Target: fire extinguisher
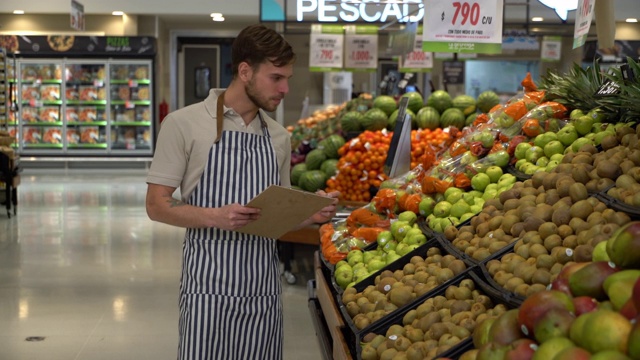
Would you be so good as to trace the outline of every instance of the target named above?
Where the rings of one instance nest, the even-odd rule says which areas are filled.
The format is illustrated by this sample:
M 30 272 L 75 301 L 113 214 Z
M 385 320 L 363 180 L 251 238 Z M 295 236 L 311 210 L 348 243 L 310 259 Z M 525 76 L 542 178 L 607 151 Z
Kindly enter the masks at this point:
M 165 117 L 168 115 L 169 111 L 169 106 L 165 99 L 163 99 L 163 100 L 159 105 L 159 112 L 160 124 L 161 124 Z

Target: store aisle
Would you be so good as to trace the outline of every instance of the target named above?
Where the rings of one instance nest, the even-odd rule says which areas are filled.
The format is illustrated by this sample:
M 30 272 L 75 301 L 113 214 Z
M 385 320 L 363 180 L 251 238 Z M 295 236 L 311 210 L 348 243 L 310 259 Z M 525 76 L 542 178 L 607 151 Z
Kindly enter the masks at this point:
M 105 171 L 87 170 L 56 171 L 27 169 L 22 174 L 22 183 L 19 188 L 18 216 L 8 219 L 4 212 L 0 213 L 0 360 L 154 360 L 175 359 L 177 345 L 178 291 L 183 230 L 148 220 L 144 207 L 146 186 L 144 170 Z M 307 306 L 306 281 L 312 277 L 312 255 L 314 247 L 296 247 L 298 285 L 283 285 L 285 336 L 284 359 L 321 359 L 320 352 Z

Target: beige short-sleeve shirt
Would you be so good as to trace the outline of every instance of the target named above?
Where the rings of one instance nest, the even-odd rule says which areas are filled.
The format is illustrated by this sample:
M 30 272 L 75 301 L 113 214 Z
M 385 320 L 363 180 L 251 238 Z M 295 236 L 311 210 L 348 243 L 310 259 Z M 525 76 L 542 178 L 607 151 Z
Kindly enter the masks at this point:
M 199 182 L 206 164 L 209 160 L 209 152 L 216 137 L 216 109 L 218 95 L 224 90 L 220 89 L 213 89 L 205 100 L 170 113 L 163 121 L 156 144 L 156 148 L 151 166 L 147 176 L 147 183 L 163 185 L 180 189 L 182 200 L 187 202 L 191 194 Z M 290 187 L 290 172 L 291 144 L 290 135 L 287 130 L 260 109 L 263 118 L 267 125 L 272 144 L 276 153 L 279 169 L 281 186 Z M 224 107 L 223 131 L 238 131 L 262 135 L 261 121 L 257 115 L 247 126 L 243 120 L 233 109 Z

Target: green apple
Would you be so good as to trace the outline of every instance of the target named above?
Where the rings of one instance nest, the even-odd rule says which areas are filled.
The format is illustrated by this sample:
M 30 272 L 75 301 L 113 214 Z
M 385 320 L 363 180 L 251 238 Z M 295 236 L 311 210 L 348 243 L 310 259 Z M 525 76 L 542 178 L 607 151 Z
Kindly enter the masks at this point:
M 387 265 L 388 265 L 401 258 L 401 256 L 394 251 L 392 251 L 387 253 L 386 261 Z
M 409 244 L 405 243 L 406 242 L 402 242 L 398 244 L 395 250 L 395 251 L 398 255 L 403 256 L 410 252 L 409 248 Z
M 382 251 L 388 254 L 390 250 L 391 251 L 395 251 L 396 248 L 398 244 L 398 241 L 394 240 L 388 242 L 382 247 Z
M 585 114 L 582 110 L 578 109 L 574 109 L 570 114 L 570 119 L 576 119 L 580 117 L 585 115 Z
M 403 240 L 406 235 L 412 228 L 412 226 L 408 225 L 404 225 L 397 227 L 395 232 L 392 231 L 395 241 L 399 242 Z
M 476 215 L 472 212 L 470 212 L 463 214 L 460 218 L 460 222 L 462 223 Z
M 482 132 L 475 134 L 472 138 L 473 141 L 477 141 L 481 142 L 482 146 L 489 149 L 493 146 L 495 140 L 495 136 L 490 132 L 486 131 L 482 131 Z
M 420 201 L 419 206 L 420 215 L 427 217 L 428 216 L 432 213 L 434 208 L 436 204 L 435 200 L 431 197 L 430 196 L 426 196 Z
M 482 207 L 484 205 L 485 201 L 482 197 L 479 197 L 474 199 L 474 204 L 471 204 L 470 206 L 473 210 L 473 206 L 478 206 Z M 484 194 L 483 192 L 482 196 Z
M 405 221 L 411 226 L 416 223 L 417 219 L 417 215 L 412 211 L 402 211 L 398 216 L 398 220 L 401 221 Z
M 459 161 L 460 159 L 460 164 L 465 165 L 470 165 L 474 163 L 479 159 L 469 151 L 467 151 L 461 155 Z
M 578 133 L 573 125 L 568 124 L 558 131 L 557 135 L 558 139 L 564 146 L 568 146 L 572 144 L 578 137 Z
M 545 170 L 546 172 L 550 172 L 558 166 L 560 162 L 559 162 L 555 160 L 550 160 L 548 164 L 546 165 Z
M 564 158 L 564 154 L 554 154 L 548 159 L 551 161 L 555 161 L 559 163 L 562 162 L 563 156 Z
M 559 141 L 558 140 L 554 140 L 549 142 L 543 148 L 545 156 L 548 158 L 555 154 L 563 154 L 565 149 L 564 145 Z
M 412 236 L 422 234 L 422 230 L 418 227 L 413 227 L 415 228 L 410 229 L 405 235 L 404 239 L 407 240 L 407 238 L 412 237 Z
M 606 132 L 602 132 L 595 134 L 593 141 L 596 146 L 601 144 L 603 139 L 608 136 L 612 134 L 611 133 L 604 131 Z
M 594 133 L 606 132 L 610 132 L 614 133 L 616 131 L 609 131 L 610 127 L 601 123 L 597 122 L 599 123 L 594 123 L 592 126 L 591 132 Z
M 363 253 L 361 250 L 355 249 L 356 250 L 351 250 L 347 255 L 347 261 L 352 268 L 354 265 L 358 263 L 362 263 L 364 258 Z
M 542 108 L 538 108 L 530 111 L 527 115 L 528 118 L 531 118 L 539 120 L 546 120 L 548 117 L 547 113 Z
M 503 112 L 495 120 L 497 125 L 502 128 L 507 128 L 513 125 L 514 123 L 514 119 L 510 116 Z
M 346 265 L 350 267 L 350 265 L 348 265 L 347 261 L 343 260 L 340 260 L 335 266 L 335 270 L 337 270 L 341 268 L 341 267 Z
M 335 278 L 336 282 L 342 289 L 346 289 L 349 284 L 353 281 L 353 275 L 354 275 L 352 271 L 342 271 L 340 272 L 336 271 L 335 274 Z
M 389 229 L 394 237 L 395 239 L 395 235 L 398 231 L 398 228 L 406 225 L 410 225 L 405 221 L 400 220 L 396 220 L 391 222 L 390 227 Z
M 379 233 L 377 237 L 377 242 L 379 247 L 382 247 L 387 243 L 392 240 L 393 240 L 393 234 L 388 230 L 384 230 Z
M 593 144 L 593 140 L 592 142 L 590 139 L 583 137 L 581 137 L 572 143 L 571 148 L 573 152 L 579 152 L 580 148 L 585 145 L 588 144 Z
M 492 165 L 484 172 L 489 176 L 491 183 L 497 183 L 502 175 L 504 174 L 502 168 L 498 166 Z
M 583 136 L 591 132 L 593 124 L 596 122 L 594 118 L 590 116 L 586 115 L 578 118 L 574 120 L 574 125 L 575 129 L 579 135 Z
M 542 157 L 541 157 L 536 161 L 535 165 L 540 167 L 544 167 L 548 164 L 549 160 L 550 159 L 545 156 Z
M 452 216 L 458 218 L 462 216 L 464 214 L 470 211 L 470 205 L 465 202 L 465 201 L 461 199 L 457 202 L 453 204 L 450 210 L 450 216 Z
M 444 193 L 446 201 L 452 204 L 456 202 L 462 198 L 464 192 L 463 190 L 456 187 L 449 187 Z
M 434 231 L 440 233 L 444 232 L 443 231 L 442 224 L 441 220 L 445 220 L 444 219 L 438 218 L 432 222 L 434 223 L 432 224 L 430 224 L 430 228 Z
M 496 198 L 497 192 L 497 187 L 496 189 L 486 190 L 485 191 L 484 196 L 483 194 L 483 199 L 487 200 Z
M 456 226 L 460 224 L 461 220 L 457 217 L 450 216 L 445 219 L 447 221 L 443 221 L 442 229 L 445 230 L 449 226 Z
M 366 265 L 367 264 L 377 255 L 372 251 L 365 251 L 363 257 L 363 261 Z
M 513 184 L 517 181 L 517 179 L 513 174 L 507 173 L 502 175 L 498 182 L 500 184 L 504 183 Z
M 540 170 L 540 167 L 536 165 L 532 164 L 529 167 L 525 168 L 524 173 L 527 175 L 532 175 L 536 172 Z
M 515 152 L 514 154 L 517 159 L 525 159 L 525 155 L 528 149 L 532 147 L 531 143 L 525 142 L 520 142 L 516 147 Z
M 521 170 L 522 166 L 526 163 L 530 163 L 525 159 L 527 158 L 524 158 L 517 160 L 514 166 L 517 170 Z
M 372 259 L 367 265 L 367 269 L 369 272 L 373 271 L 377 271 L 385 267 L 387 263 L 380 258 L 377 259 Z
M 354 274 L 355 281 L 356 283 L 360 282 L 364 280 L 370 276 L 370 272 L 366 269 L 368 268 L 360 268 L 362 269 L 355 270 Z
M 449 214 L 452 204 L 446 201 L 441 201 L 435 205 L 434 212 L 433 212 L 435 216 L 439 218 L 443 218 L 449 215 Z
M 504 167 L 508 165 L 510 158 L 510 157 L 509 153 L 505 150 L 500 150 L 493 153 L 488 154 L 486 157 L 493 165 L 500 167 Z
M 607 242 L 608 241 L 602 241 L 598 243 L 595 245 L 592 255 L 592 261 L 596 262 L 599 261 L 609 261 L 611 260 L 606 250 Z
M 484 198 L 483 200 L 482 198 L 483 202 L 482 204 L 475 204 L 470 206 L 470 213 L 476 214 L 481 212 L 484 202 Z
M 463 192 L 462 200 L 468 204 L 468 205 L 472 205 L 474 203 L 475 197 L 474 195 L 469 192 Z
M 586 115 L 594 119 L 594 122 L 606 122 L 604 121 L 608 119 L 602 110 L 598 108 L 595 108 L 590 110 Z
M 491 183 L 491 180 L 489 176 L 485 173 L 481 173 L 474 175 L 471 179 L 471 184 L 473 189 L 476 190 L 481 191 L 485 191 L 486 187 Z
M 437 194 L 433 194 L 434 199 L 436 203 L 440 202 L 446 199 L 442 193 L 435 193 Z
M 525 156 L 525 159 L 530 163 L 534 164 L 540 157 L 544 156 L 544 151 L 542 147 L 536 146 L 532 146 L 527 152 Z

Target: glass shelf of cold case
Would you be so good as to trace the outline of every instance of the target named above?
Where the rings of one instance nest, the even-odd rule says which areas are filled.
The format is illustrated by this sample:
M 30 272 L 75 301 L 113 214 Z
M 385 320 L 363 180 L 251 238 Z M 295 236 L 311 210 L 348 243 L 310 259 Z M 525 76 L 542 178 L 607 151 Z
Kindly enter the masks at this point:
M 111 148 L 114 150 L 147 150 L 151 149 L 151 126 L 120 126 L 112 124 L 111 131 Z
M 62 130 L 62 126 L 34 126 L 30 125 L 22 127 L 23 140 L 23 147 L 27 149 L 32 148 L 55 148 L 60 149 L 63 147 Z
M 68 125 L 66 130 L 67 144 L 68 149 L 106 149 L 108 146 L 106 140 L 106 126 L 78 125 Z

